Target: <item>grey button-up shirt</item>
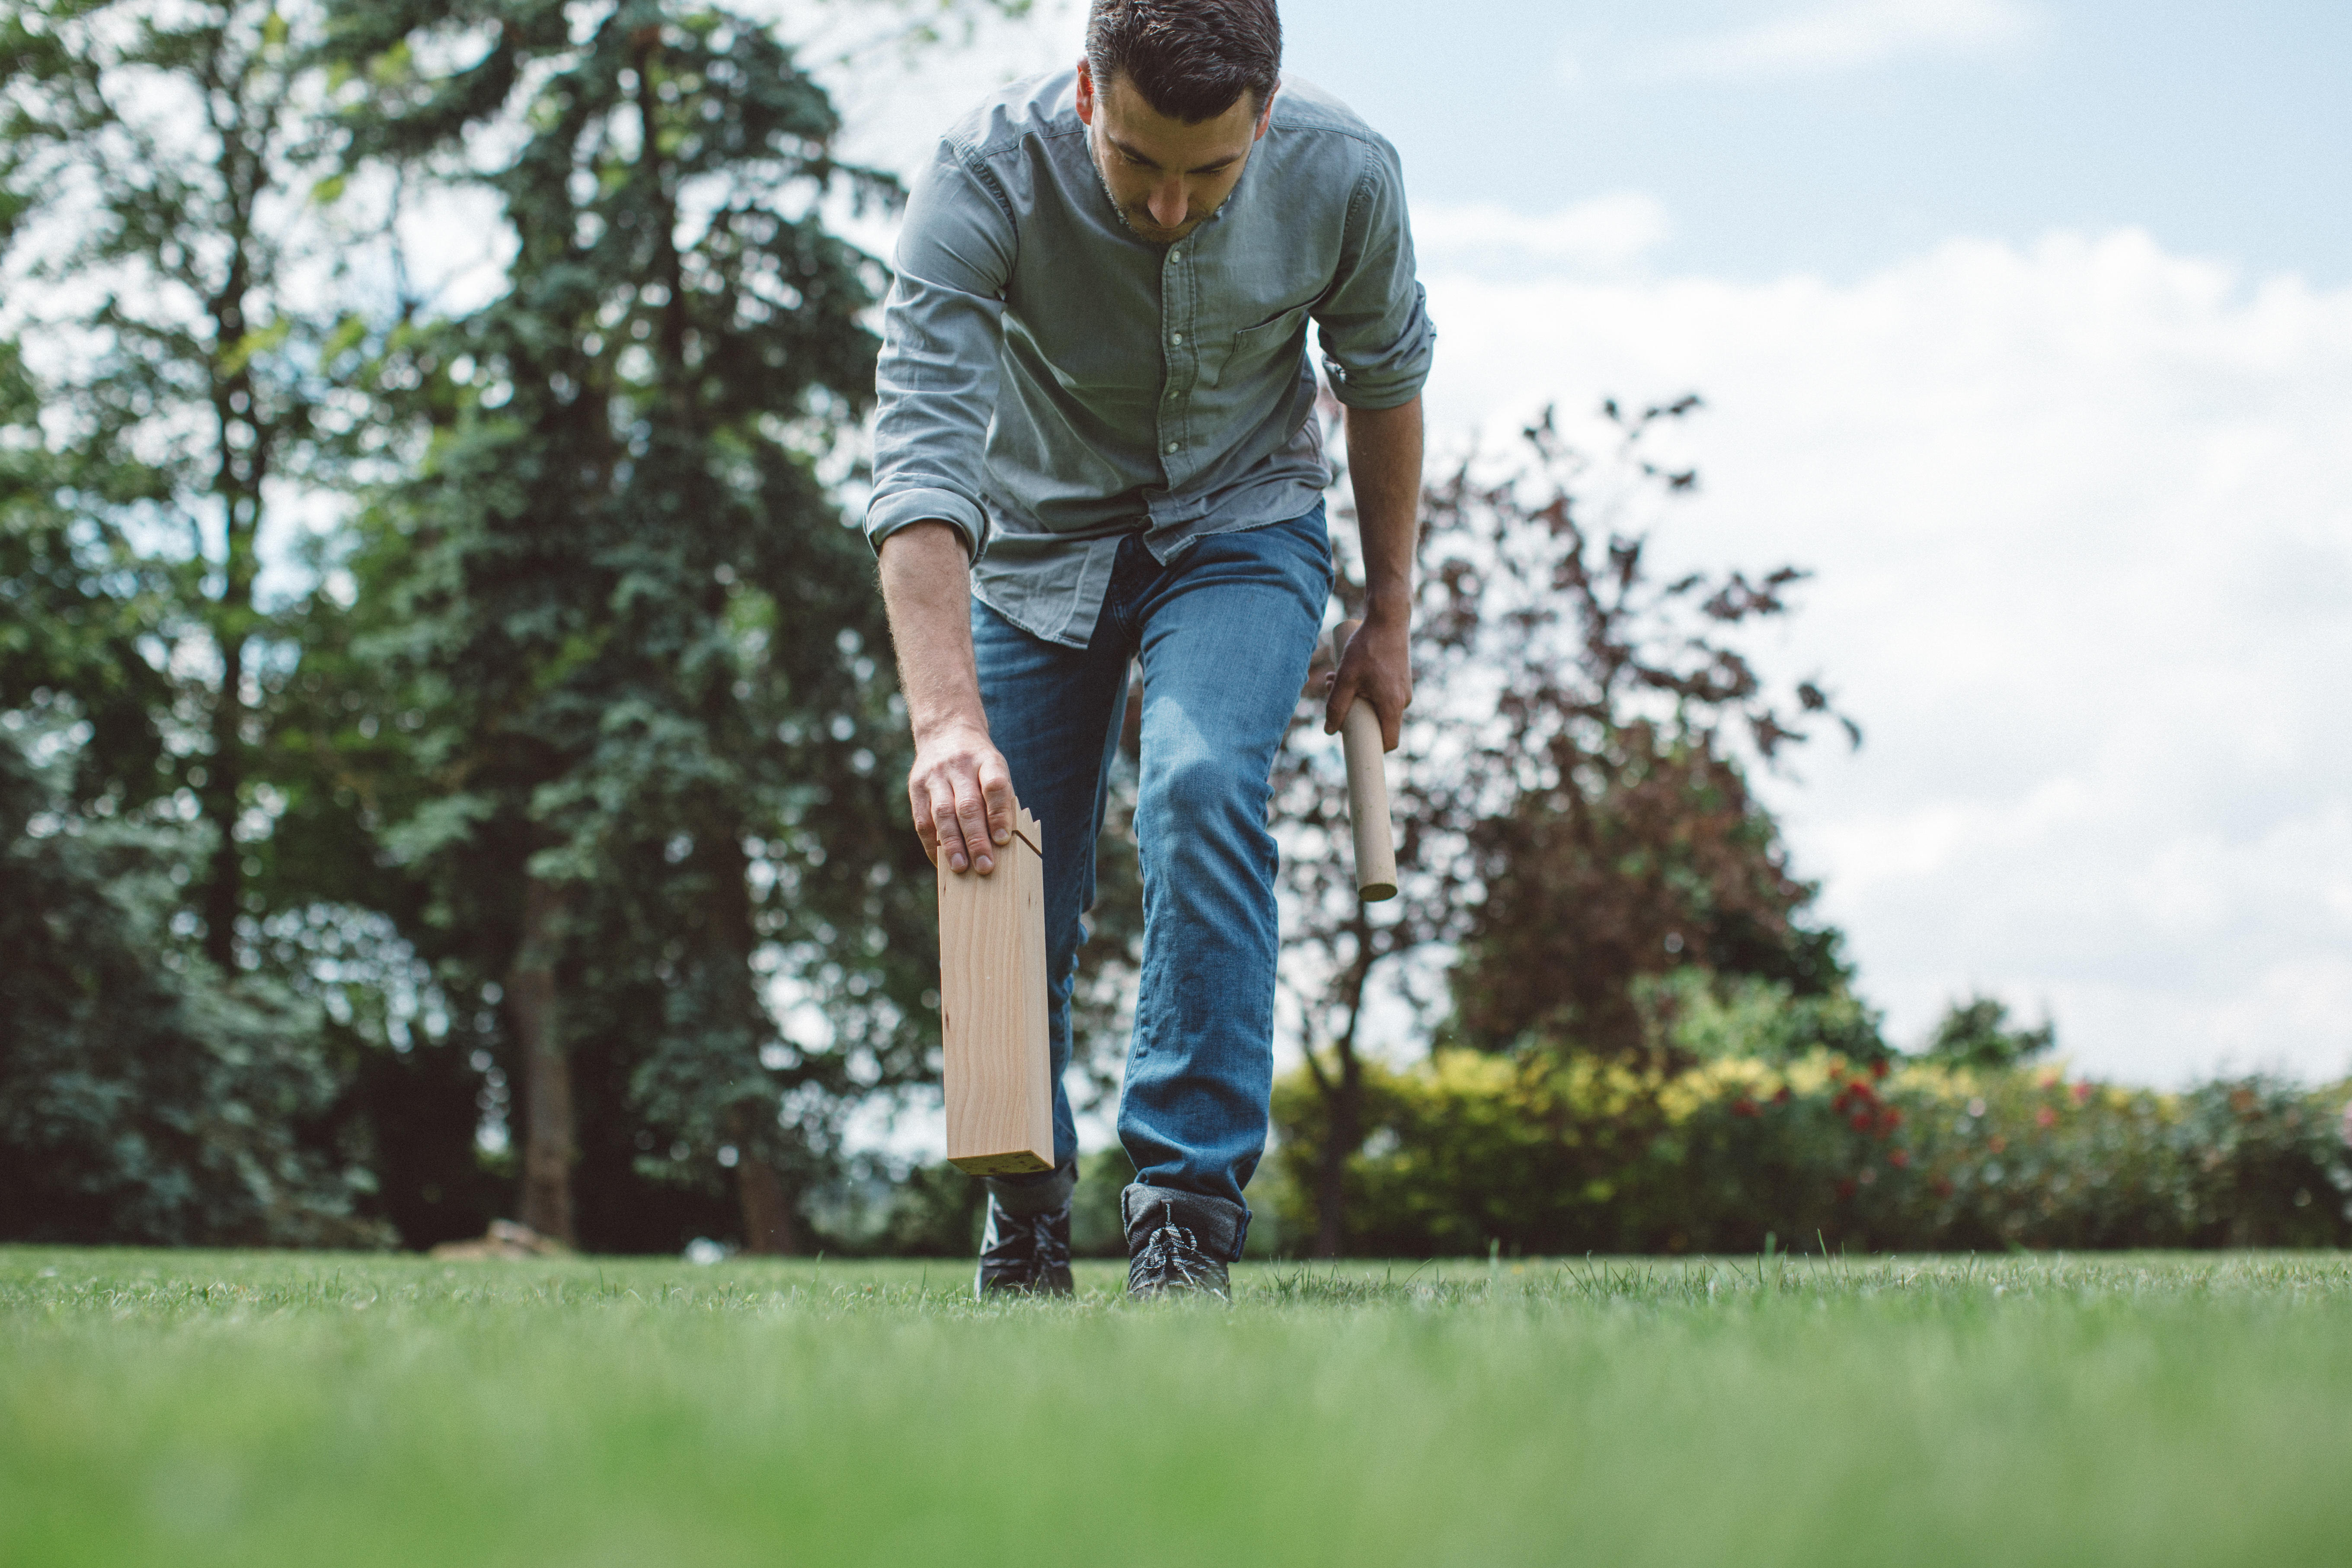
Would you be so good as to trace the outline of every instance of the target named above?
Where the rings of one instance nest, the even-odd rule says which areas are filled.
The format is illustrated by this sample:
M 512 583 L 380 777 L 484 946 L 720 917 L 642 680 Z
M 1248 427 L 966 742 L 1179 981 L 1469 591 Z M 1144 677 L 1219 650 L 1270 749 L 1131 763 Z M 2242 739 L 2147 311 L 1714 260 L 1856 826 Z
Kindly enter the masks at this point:
M 1416 396 L 1431 365 L 1433 334 L 1415 272 L 1399 162 L 1393 148 L 1343 105 L 1300 81 L 1286 81 L 1237 184 L 1215 216 L 1172 246 L 1145 241 L 1124 224 L 1103 186 L 1075 106 L 1075 71 L 1004 88 L 950 131 L 912 187 L 885 313 L 873 493 L 865 528 L 876 550 L 898 528 L 932 519 L 956 526 L 972 554 L 974 594 L 1034 636 L 1076 647 L 1089 643 L 1120 537 L 1138 531 L 1163 563 L 1197 537 L 1286 520 L 1308 511 L 1330 480 L 1312 413 L 1316 386 L 1305 343 L 1313 321 L 1333 390 L 1345 405 L 1377 410 Z

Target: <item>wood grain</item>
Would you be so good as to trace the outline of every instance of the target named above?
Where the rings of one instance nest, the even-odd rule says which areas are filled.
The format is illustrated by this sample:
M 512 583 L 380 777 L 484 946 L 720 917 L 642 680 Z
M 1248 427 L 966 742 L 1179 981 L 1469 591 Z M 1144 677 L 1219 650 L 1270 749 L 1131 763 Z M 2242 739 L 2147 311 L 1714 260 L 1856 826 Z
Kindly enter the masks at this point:
M 1376 710 L 1360 699 L 1351 704 L 1342 721 L 1342 738 L 1347 771 L 1356 872 L 1360 896 L 1363 902 L 1381 901 L 1397 896 L 1397 879 L 1381 727 Z M 1334 627 L 1329 638 L 1334 670 L 1361 621 L 1348 620 Z
M 942 856 L 938 866 L 941 1008 L 949 1160 L 971 1175 L 1011 1174 L 1053 1169 L 1052 1092 L 1048 1046 L 1040 825 L 1024 808 L 1017 811 L 1013 837 L 998 853 L 992 873 L 953 872 Z

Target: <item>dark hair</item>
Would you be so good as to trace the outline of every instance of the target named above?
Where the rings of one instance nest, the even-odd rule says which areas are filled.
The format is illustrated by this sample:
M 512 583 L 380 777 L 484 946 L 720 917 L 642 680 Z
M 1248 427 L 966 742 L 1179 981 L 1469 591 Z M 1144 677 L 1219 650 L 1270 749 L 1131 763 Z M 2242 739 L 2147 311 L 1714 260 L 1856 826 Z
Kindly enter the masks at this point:
M 1194 124 L 1225 113 L 1245 90 L 1259 109 L 1272 97 L 1279 79 L 1281 31 L 1274 0 L 1091 0 L 1085 50 L 1098 91 L 1107 90 L 1113 77 L 1122 73 L 1158 113 Z

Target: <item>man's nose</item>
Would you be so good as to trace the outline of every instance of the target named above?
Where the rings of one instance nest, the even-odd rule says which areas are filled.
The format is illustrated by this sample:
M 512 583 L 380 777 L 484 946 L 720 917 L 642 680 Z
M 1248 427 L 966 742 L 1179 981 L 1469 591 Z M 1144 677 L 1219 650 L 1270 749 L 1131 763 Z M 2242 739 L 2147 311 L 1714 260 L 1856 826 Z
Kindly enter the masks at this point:
M 1171 179 L 1155 184 L 1148 198 L 1148 205 L 1154 221 L 1163 227 L 1175 227 L 1182 222 L 1186 209 L 1186 198 L 1181 179 Z

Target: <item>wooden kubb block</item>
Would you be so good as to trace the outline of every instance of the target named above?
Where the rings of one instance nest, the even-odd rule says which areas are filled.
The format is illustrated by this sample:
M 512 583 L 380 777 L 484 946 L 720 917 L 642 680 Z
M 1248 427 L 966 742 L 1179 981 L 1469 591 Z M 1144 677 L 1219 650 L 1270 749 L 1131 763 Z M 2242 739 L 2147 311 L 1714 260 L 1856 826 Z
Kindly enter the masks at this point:
M 1011 841 L 998 851 L 992 873 L 953 872 L 942 853 L 938 865 L 941 1012 L 949 1160 L 971 1175 L 1010 1174 L 1052 1170 L 1054 1164 L 1040 827 L 1034 816 L 1021 809 Z

